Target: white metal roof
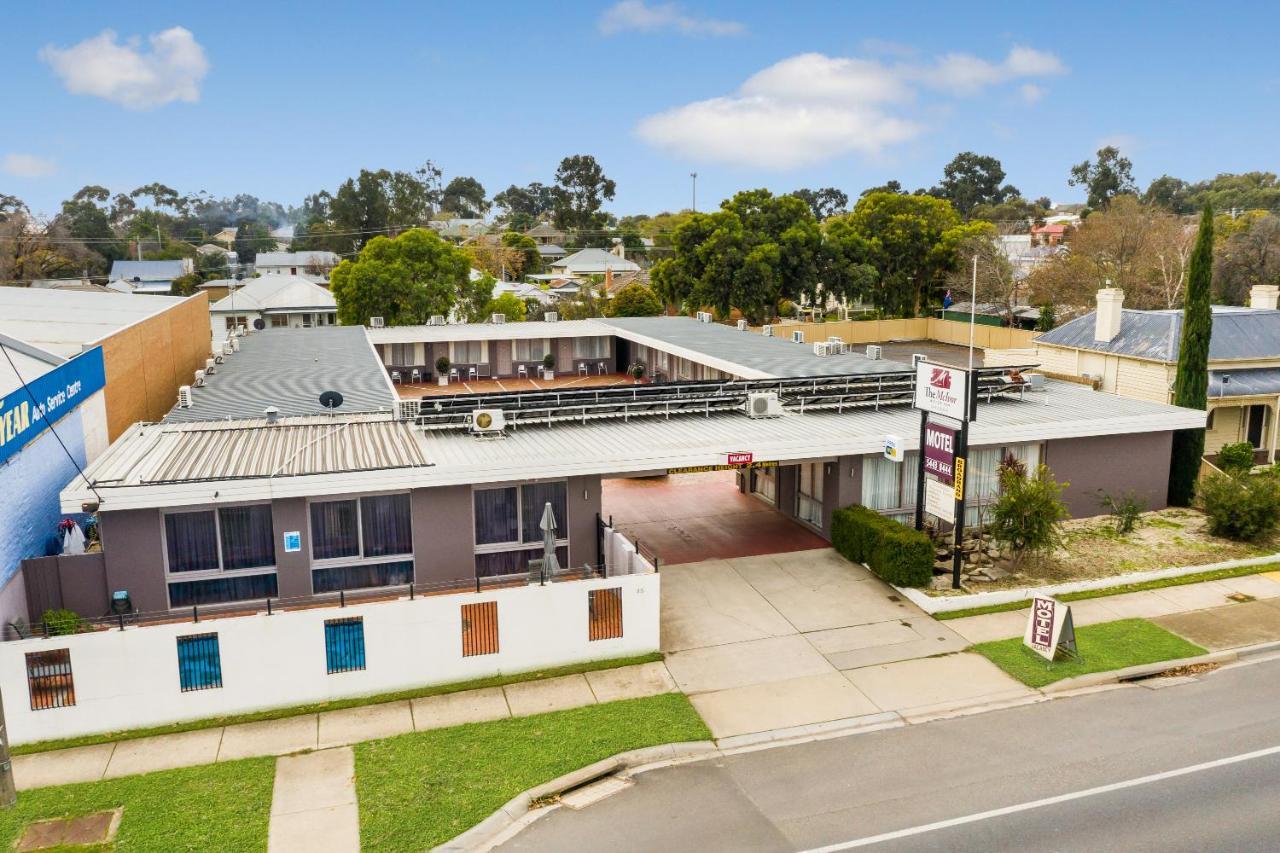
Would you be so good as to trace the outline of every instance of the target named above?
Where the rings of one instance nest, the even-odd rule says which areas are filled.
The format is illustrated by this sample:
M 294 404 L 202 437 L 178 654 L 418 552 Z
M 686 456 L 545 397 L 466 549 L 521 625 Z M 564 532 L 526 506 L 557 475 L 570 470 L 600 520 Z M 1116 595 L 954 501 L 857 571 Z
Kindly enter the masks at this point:
M 299 276 L 287 274 L 273 274 L 245 280 L 243 285 L 210 306 L 211 313 L 229 313 L 245 311 L 317 310 L 336 311 L 336 301 L 332 293 L 323 287 Z
M 551 263 L 552 270 L 562 270 L 570 274 L 604 274 L 608 269 L 616 273 L 640 270 L 639 265 L 605 250 L 596 248 L 588 248 Z
M 137 295 L 12 287 L 0 287 L 0 332 L 60 356 L 71 357 L 92 344 L 142 320 L 162 312 L 183 301 L 181 297 Z
M 386 344 L 426 342 L 449 342 L 483 340 L 520 340 L 551 337 L 567 338 L 574 337 L 613 336 L 616 330 L 601 321 L 588 319 L 584 320 L 536 321 L 501 323 L 467 323 L 440 325 L 400 326 L 366 329 L 371 341 L 376 344 Z
M 273 426 L 258 420 L 199 425 L 137 425 L 91 465 L 87 473 L 101 495 L 104 511 L 467 484 L 484 484 L 586 475 L 626 476 L 688 466 L 722 464 L 728 451 L 750 451 L 761 461 L 792 461 L 881 452 L 885 434 L 898 435 L 907 451 L 916 448 L 920 420 L 915 409 L 899 407 L 838 413 L 790 413 L 775 419 L 752 419 L 736 414 L 592 421 L 586 424 L 523 428 L 498 439 L 479 439 L 462 432 L 426 432 L 386 416 L 286 419 Z M 1024 399 L 981 403 L 970 441 L 978 446 L 1203 427 L 1206 413 L 1097 392 L 1073 383 L 1049 382 L 1044 393 L 1028 393 Z M 63 511 L 76 511 L 91 494 L 78 479 L 61 493 Z M 272 476 L 261 473 L 301 455 L 305 460 Z M 293 428 L 319 423 L 335 427 L 319 432 Z

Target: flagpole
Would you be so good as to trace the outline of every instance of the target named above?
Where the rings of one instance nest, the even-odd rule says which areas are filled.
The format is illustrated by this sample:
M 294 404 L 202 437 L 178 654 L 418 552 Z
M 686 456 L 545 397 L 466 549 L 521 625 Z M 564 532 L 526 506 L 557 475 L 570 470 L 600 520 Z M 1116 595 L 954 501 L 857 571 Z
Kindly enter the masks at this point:
M 971 310 L 968 361 L 968 369 L 972 372 L 973 366 L 973 357 L 976 315 L 976 303 L 977 271 L 978 258 L 976 252 L 973 258 L 973 268 L 971 294 Z

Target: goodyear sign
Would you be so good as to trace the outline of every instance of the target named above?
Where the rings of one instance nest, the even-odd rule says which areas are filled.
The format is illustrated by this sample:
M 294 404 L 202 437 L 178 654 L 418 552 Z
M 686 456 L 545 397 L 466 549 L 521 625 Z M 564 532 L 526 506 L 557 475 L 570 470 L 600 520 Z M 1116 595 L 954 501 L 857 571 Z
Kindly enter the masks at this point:
M 16 386 L 0 400 L 0 463 L 4 462 L 50 426 L 72 411 L 81 403 L 105 385 L 105 372 L 101 347 L 96 347 L 27 382 L 26 388 Z

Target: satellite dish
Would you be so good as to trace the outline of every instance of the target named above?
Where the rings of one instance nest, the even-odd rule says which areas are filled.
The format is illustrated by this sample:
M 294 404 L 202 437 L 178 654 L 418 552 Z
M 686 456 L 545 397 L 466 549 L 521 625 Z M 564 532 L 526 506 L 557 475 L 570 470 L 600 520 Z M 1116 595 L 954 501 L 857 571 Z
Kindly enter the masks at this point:
M 260 331 L 265 329 L 266 325 L 264 320 L 260 317 L 253 320 L 253 325 L 254 329 Z
M 319 401 L 322 406 L 328 409 L 335 409 L 341 406 L 344 401 L 343 397 L 339 392 L 333 391 L 325 391 L 319 396 Z

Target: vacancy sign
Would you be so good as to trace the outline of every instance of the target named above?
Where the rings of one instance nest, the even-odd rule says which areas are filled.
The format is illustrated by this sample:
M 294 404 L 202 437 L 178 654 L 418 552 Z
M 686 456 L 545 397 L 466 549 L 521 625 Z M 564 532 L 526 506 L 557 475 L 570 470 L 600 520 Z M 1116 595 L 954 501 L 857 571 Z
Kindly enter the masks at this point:
M 925 511 L 945 522 L 954 523 L 955 519 L 955 500 L 951 486 L 934 479 L 927 479 L 925 485 Z
M 929 422 L 925 425 L 924 472 L 933 475 L 949 486 L 954 483 L 954 465 L 956 441 L 956 430 L 944 425 Z
M 1024 644 L 1048 660 L 1053 661 L 1060 646 L 1072 654 L 1077 653 L 1073 622 L 1069 605 L 1062 604 L 1052 597 L 1044 596 L 1035 596 L 1024 636 Z
M 730 466 L 748 466 L 752 464 L 753 460 L 753 452 L 737 451 L 739 452 L 727 452 L 727 464 Z
M 920 409 L 961 421 L 969 420 L 967 384 L 968 375 L 964 369 L 934 364 L 922 361 L 917 366 L 914 407 Z

